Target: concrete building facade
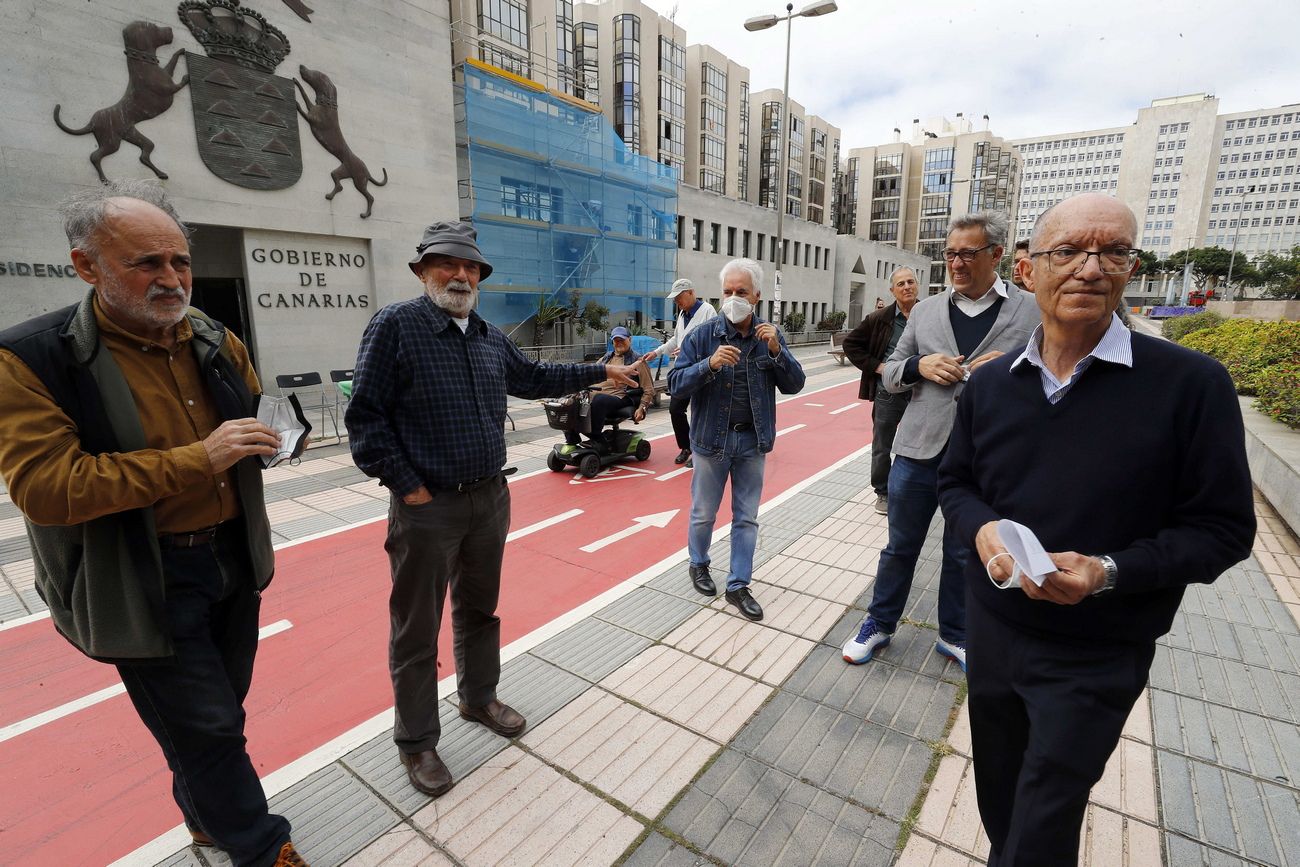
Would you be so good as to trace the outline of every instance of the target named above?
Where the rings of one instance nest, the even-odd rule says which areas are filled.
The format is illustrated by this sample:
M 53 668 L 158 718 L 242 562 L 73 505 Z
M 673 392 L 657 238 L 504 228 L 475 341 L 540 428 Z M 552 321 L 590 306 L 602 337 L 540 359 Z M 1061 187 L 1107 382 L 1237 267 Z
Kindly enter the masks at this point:
M 383 0 L 321 5 L 306 21 L 281 4 L 256 3 L 235 15 L 200 2 L 144 0 L 131 4 L 87 4 L 78 0 L 16 0 L 0 6 L 0 47 L 7 59 L 7 97 L 0 109 L 0 148 L 7 159 L 0 183 L 0 318 L 5 325 L 75 302 L 89 288 L 72 273 L 56 204 L 69 193 L 100 183 L 90 158 L 99 138 L 113 144 L 114 135 L 97 111 L 124 103 L 124 92 L 160 96 L 149 111 L 135 111 L 134 132 L 153 145 L 151 161 L 166 178 L 160 181 L 193 231 L 194 302 L 248 342 L 262 380 L 273 391 L 277 374 L 316 372 L 350 368 L 363 327 L 379 307 L 421 291 L 407 264 L 426 224 L 458 214 L 448 7 Z M 125 142 L 100 163 L 109 179 L 157 178 L 135 144 Z M 239 47 L 245 62 L 236 62 L 230 46 Z M 300 119 L 294 102 L 313 117 Z
M 704 190 L 742 201 L 748 200 L 749 106 L 750 71 L 707 44 L 687 45 L 686 54 L 686 92 L 687 96 L 685 182 Z

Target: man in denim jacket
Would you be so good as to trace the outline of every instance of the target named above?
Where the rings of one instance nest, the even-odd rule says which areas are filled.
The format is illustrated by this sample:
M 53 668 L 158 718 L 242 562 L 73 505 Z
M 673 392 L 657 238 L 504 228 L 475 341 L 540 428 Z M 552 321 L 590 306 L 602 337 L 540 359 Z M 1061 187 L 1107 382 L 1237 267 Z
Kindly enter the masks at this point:
M 758 531 L 757 514 L 761 496 L 766 454 L 772 449 L 775 437 L 776 388 L 786 395 L 800 392 L 806 376 L 776 327 L 756 315 L 764 271 L 754 260 L 742 258 L 729 261 L 720 272 L 722 315 L 688 334 L 668 381 L 673 394 L 691 398 L 691 447 L 693 454 L 692 504 L 688 536 L 691 581 L 698 592 L 712 597 L 718 592 L 709 570 L 709 552 L 714 524 L 727 478 L 732 482 L 731 564 L 726 583 L 726 599 L 750 620 L 761 620 L 764 612 L 749 590 Z

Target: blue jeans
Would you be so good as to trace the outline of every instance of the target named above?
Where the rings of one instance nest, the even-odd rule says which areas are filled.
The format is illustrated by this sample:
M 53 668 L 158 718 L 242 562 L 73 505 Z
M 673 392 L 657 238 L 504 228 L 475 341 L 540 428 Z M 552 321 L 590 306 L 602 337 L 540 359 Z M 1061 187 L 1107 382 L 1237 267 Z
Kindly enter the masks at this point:
M 262 785 L 245 748 L 243 702 L 249 689 L 257 645 L 260 600 L 241 552 L 229 541 L 243 531 L 232 530 L 212 544 L 190 548 L 162 549 L 162 561 L 167 583 L 165 605 L 169 635 L 176 655 L 166 661 L 118 665 L 126 690 L 143 722 L 159 743 L 173 775 L 173 795 L 189 828 L 207 833 L 238 867 L 272 865 L 291 832 L 286 819 L 269 813 Z
M 918 559 L 932 519 L 938 507 L 937 480 L 939 457 L 924 462 L 898 455 L 893 463 L 888 482 L 888 542 L 880 557 L 869 614 L 884 631 L 893 632 L 905 609 Z M 939 632 L 941 638 L 949 643 L 965 644 L 965 583 L 963 571 L 968 549 L 956 537 L 950 524 L 945 523 L 938 606 Z
M 732 591 L 749 586 L 752 577 L 753 560 L 758 534 L 757 515 L 761 497 L 766 455 L 759 452 L 757 436 L 753 430 L 727 433 L 722 453 L 711 457 L 695 452 L 688 543 L 691 564 L 697 566 L 708 565 L 713 529 L 727 479 L 731 479 L 731 505 L 732 513 L 730 573 L 727 578 L 726 589 Z

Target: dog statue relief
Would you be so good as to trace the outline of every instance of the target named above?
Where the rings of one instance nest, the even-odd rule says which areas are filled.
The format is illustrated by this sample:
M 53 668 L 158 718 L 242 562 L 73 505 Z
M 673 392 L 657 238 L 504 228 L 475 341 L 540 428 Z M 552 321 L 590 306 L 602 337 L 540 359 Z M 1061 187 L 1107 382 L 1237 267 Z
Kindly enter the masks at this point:
M 382 170 L 382 180 L 373 178 L 363 160 L 354 153 L 347 143 L 340 126 L 336 90 L 331 80 L 325 73 L 299 65 L 299 74 L 312 88 L 316 97 L 314 103 L 298 80 L 293 79 L 307 107 L 298 106 L 298 112 L 308 124 L 315 139 L 341 163 L 331 174 L 335 187 L 324 197 L 330 201 L 342 188 L 342 180 L 350 178 L 356 190 L 365 198 L 367 205 L 365 212 L 360 215 L 364 220 L 372 214 L 374 199 L 367 189 L 368 185 L 384 186 L 388 179 L 386 168 Z
M 162 179 L 169 177 L 151 161 L 151 155 L 156 144 L 137 129 L 137 124 L 159 116 L 171 107 L 176 93 L 187 85 L 189 78 L 188 73 L 175 83 L 172 77 L 183 50 L 174 53 L 165 67 L 160 66 L 156 53 L 157 48 L 170 44 L 173 39 L 172 29 L 144 21 L 136 21 L 127 25 L 122 31 L 128 70 L 128 80 L 125 92 L 115 104 L 96 111 L 85 126 L 78 129 L 67 127 L 60 118 L 61 104 L 54 107 L 54 122 L 65 132 L 72 135 L 94 134 L 98 146 L 89 157 L 102 183 L 108 183 L 101 165 L 103 158 L 118 151 L 123 141 L 136 145 L 140 151 L 140 161 Z

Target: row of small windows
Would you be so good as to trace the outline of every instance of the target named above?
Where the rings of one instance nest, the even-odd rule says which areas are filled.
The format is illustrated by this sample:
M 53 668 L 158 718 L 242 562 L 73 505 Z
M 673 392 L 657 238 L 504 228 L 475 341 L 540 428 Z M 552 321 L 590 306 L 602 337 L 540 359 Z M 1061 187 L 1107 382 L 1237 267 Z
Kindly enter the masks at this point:
M 1235 154 L 1221 154 L 1219 164 L 1258 161 L 1267 161 L 1275 158 L 1296 158 L 1300 151 L 1297 147 L 1286 150 L 1280 149 L 1276 150 L 1256 151 L 1252 153 Z
M 1293 184 L 1289 183 L 1275 184 L 1268 185 L 1266 190 L 1262 185 L 1257 191 L 1254 187 L 1250 188 L 1250 192 L 1271 193 L 1275 193 L 1279 192 L 1286 193 L 1291 192 Z M 1228 195 L 1239 195 L 1247 191 L 1245 187 L 1241 186 L 1234 187 L 1229 186 L 1225 187 L 1215 187 L 1213 195 L 1216 197 Z M 1300 184 L 1296 184 L 1296 189 L 1300 192 Z
M 1270 133 L 1266 136 L 1262 134 L 1257 137 L 1249 135 L 1242 137 L 1225 137 L 1222 141 L 1222 147 L 1245 146 L 1278 142 L 1285 142 L 1292 139 L 1292 134 L 1287 131 Z M 1300 138 L 1300 133 L 1296 133 L 1296 138 Z
M 1216 180 L 1230 180 L 1236 178 L 1278 177 L 1284 175 L 1292 175 L 1297 167 L 1290 165 L 1285 166 L 1273 166 L 1271 170 L 1267 167 L 1260 169 L 1219 171 L 1216 175 Z
M 1113 164 L 1108 166 L 1086 167 L 1026 173 L 1023 179 L 1027 181 L 1046 180 L 1069 177 L 1111 174 L 1118 174 L 1120 168 L 1118 164 Z
M 1249 227 L 1290 226 L 1296 225 L 1296 216 L 1288 216 L 1284 218 L 1279 216 L 1275 218 L 1265 217 L 1261 218 L 1222 220 L 1223 221 L 1209 220 L 1208 229 L 1225 228 Z
M 1181 123 L 1168 124 L 1159 126 L 1159 135 L 1163 135 L 1186 132 L 1189 130 L 1189 123 L 1185 122 Z
M 1122 143 L 1124 136 L 1120 134 L 1109 134 L 1031 143 L 1018 146 L 1019 150 L 1024 153 L 1092 146 L 1103 144 L 1109 144 Z
M 1259 201 L 1244 204 L 1241 202 L 1217 204 L 1211 205 L 1210 213 L 1228 212 L 1247 211 L 1253 210 L 1258 211 L 1288 208 L 1294 209 L 1300 207 L 1300 199 Z
M 1090 162 L 1100 160 L 1120 159 L 1123 150 L 1108 150 L 1104 151 L 1073 153 L 1048 157 L 1035 157 L 1026 159 L 1025 166 L 1033 166 L 1055 164 L 1066 162 Z
M 770 262 L 776 262 L 777 241 L 776 237 L 715 223 L 709 223 L 707 247 L 705 241 L 704 220 L 692 219 L 689 241 L 689 250 L 735 257 L 739 256 Z M 831 263 L 830 250 L 821 246 L 793 240 L 782 238 L 782 264 L 828 271 Z M 687 249 L 687 239 L 683 231 L 686 218 L 678 215 L 678 249 Z M 723 242 L 723 231 L 725 227 L 725 249 Z
M 1295 117 L 1294 113 L 1288 113 L 1226 121 L 1225 130 L 1254 128 L 1268 125 L 1291 124 Z

